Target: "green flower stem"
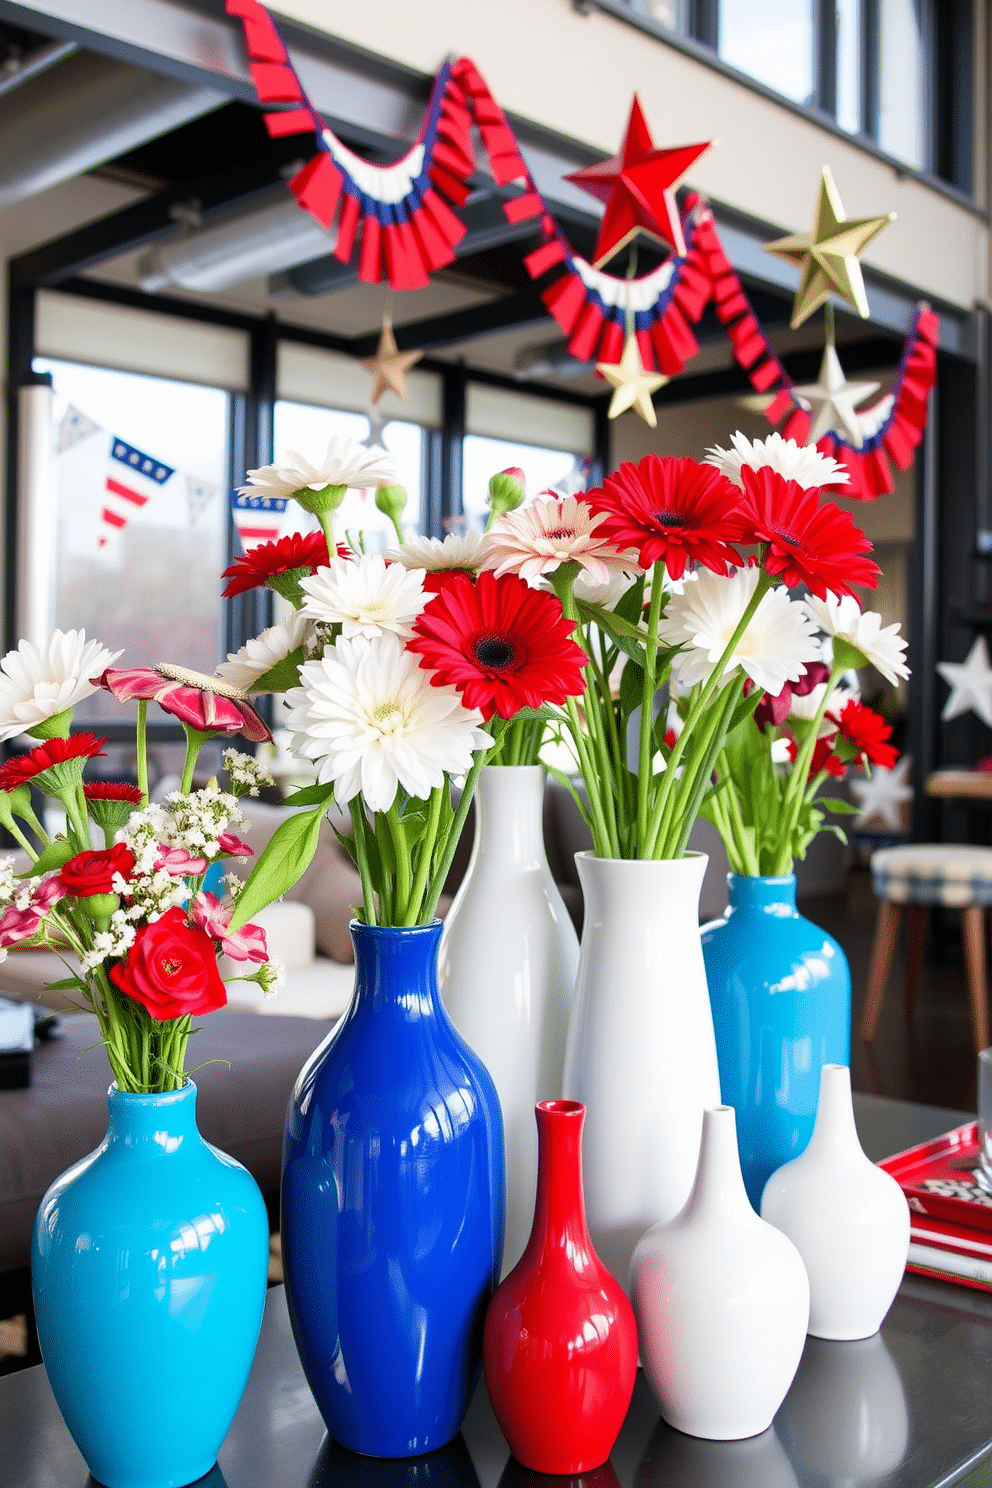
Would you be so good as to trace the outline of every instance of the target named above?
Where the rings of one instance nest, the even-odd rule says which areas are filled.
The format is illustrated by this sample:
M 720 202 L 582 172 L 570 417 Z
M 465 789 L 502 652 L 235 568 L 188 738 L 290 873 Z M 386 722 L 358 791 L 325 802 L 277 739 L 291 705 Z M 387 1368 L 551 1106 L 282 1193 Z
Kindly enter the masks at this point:
M 694 748 L 686 760 L 678 791 L 669 792 L 667 808 L 645 846 L 647 857 L 668 858 L 681 856 L 703 796 L 709 786 L 713 768 L 725 741 L 728 722 L 737 701 L 737 691 L 731 678 L 716 704 L 701 714 L 695 732 Z
M 737 851 L 737 864 L 732 864 L 734 871 L 746 876 L 760 876 L 760 866 L 756 850 L 749 842 L 736 787 L 730 777 L 729 767 L 725 765 L 720 772 L 727 779 L 727 790 L 722 794 L 727 806 L 727 815 Z
M 137 708 L 136 737 L 138 786 L 142 795 L 142 807 L 147 806 L 149 795 L 148 772 L 147 733 L 147 700 L 139 700 Z
M 11 820 L 5 823 L 6 828 L 30 857 L 33 863 L 39 860 L 39 854 L 12 817 Z
M 58 798 L 66 810 L 67 825 L 75 839 L 80 851 L 85 850 L 91 846 L 85 812 L 80 815 L 79 798 L 81 794 L 81 785 L 66 790 L 62 793 L 58 793 Z
M 183 727 L 187 742 L 187 747 L 180 787 L 180 794 L 185 795 L 190 792 L 197 758 L 205 743 L 214 737 L 215 731 L 200 731 L 183 722 Z
M 428 821 L 420 847 L 420 853 L 404 917 L 402 923 L 408 926 L 418 924 L 431 865 L 435 850 L 442 809 L 445 786 L 432 789 L 429 801 Z
M 49 846 L 51 839 L 28 801 L 25 805 L 19 807 L 17 814 L 31 829 L 43 846 Z M 5 821 L 4 824 L 9 830 L 14 831 L 12 821 Z
M 718 757 L 724 745 L 729 728 L 739 697 L 736 684 L 732 681 L 727 688 L 727 694 L 716 711 L 717 715 L 705 741 L 705 752 L 693 775 L 688 808 L 683 810 L 675 823 L 675 836 L 669 839 L 664 856 L 674 858 L 683 856 L 693 824 L 700 811 L 704 797 L 712 787 L 712 779 Z
M 824 694 L 808 732 L 799 749 L 789 776 L 784 797 L 785 829 L 781 837 L 774 873 L 779 876 L 791 873 L 793 861 L 792 843 L 808 784 L 808 775 L 821 724 L 838 680 L 848 666 L 847 661 L 835 657 Z
M 377 916 L 375 898 L 368 862 L 367 834 L 367 824 L 359 795 L 350 801 L 350 812 L 352 820 L 357 862 L 362 885 L 363 897 L 363 909 L 366 924 L 374 927 L 377 923 Z
M 651 588 L 644 658 L 638 761 L 637 829 L 636 837 L 642 856 L 648 839 L 649 821 L 649 800 L 652 781 L 654 705 L 656 686 L 656 665 L 658 646 L 658 632 L 663 594 L 663 582 L 666 570 L 664 560 L 657 560 L 651 569 Z
M 608 824 L 602 802 L 605 782 L 612 773 L 608 758 L 600 758 L 598 770 L 588 746 L 593 743 L 591 728 L 583 730 L 574 696 L 566 697 L 566 712 L 583 779 L 586 785 L 595 856 L 607 858 L 619 858 L 620 852 L 615 816 Z M 560 567 L 549 577 L 566 618 L 575 621 L 580 636 L 585 640 L 585 630 L 580 624 L 574 601 L 573 587 L 580 565 L 574 561 Z M 595 686 L 587 678 L 582 700 L 588 724 L 592 710 L 597 706 Z M 615 814 L 615 792 L 608 790 L 612 810 Z M 583 649 L 590 655 L 589 647 L 584 644 Z
M 394 903 L 395 918 L 398 923 L 405 924 L 409 905 L 411 886 L 410 863 L 405 834 L 397 815 L 395 800 L 393 806 L 384 814 L 391 839 L 396 863 L 396 879 Z
M 336 551 L 336 542 L 334 534 L 334 509 L 328 509 L 317 513 L 319 523 L 326 539 L 329 557 L 333 557 Z
M 434 918 L 439 898 L 452 863 L 481 771 L 488 758 L 490 750 L 477 750 L 464 785 L 458 807 L 450 826 L 446 843 L 431 878 L 424 905 L 425 924 Z

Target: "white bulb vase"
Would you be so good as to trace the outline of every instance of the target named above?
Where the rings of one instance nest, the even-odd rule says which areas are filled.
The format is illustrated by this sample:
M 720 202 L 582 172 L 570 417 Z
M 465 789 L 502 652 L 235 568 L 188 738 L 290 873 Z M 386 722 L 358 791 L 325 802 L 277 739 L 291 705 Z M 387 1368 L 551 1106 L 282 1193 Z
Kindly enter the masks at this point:
M 631 1298 L 637 1319 L 643 1368 L 668 1424 L 692 1436 L 722 1441 L 749 1438 L 767 1430 L 793 1381 L 805 1343 L 809 1306 L 809 1287 L 800 1254 L 786 1237 L 758 1217 L 748 1199 L 741 1172 L 733 1107 L 719 1106 L 704 1113 L 698 1168 L 689 1201 L 673 1222 L 653 1227 L 636 1246 L 630 1269 Z
M 539 766 L 493 766 L 482 769 L 475 796 L 476 828 L 470 864 L 446 919 L 439 955 L 439 984 L 444 1005 L 460 1033 L 485 1064 L 495 1084 L 503 1114 L 506 1149 L 506 1235 L 503 1276 L 516 1265 L 528 1241 L 534 1214 L 538 1162 L 535 1103 L 560 1098 L 566 1037 L 578 957 L 578 937 L 548 864 L 543 837 L 544 770 Z
M 585 917 L 565 1062 L 564 1097 L 584 1103 L 587 1112 L 583 1143 L 583 1174 L 588 1222 L 595 1249 L 612 1275 L 625 1284 L 634 1247 L 648 1226 L 675 1218 L 689 1195 L 696 1170 L 703 1110 L 721 1102 L 717 1056 L 698 925 L 698 902 L 707 856 L 695 853 L 676 860 L 614 860 L 581 853 L 576 858 L 585 901 Z
M 778 1169 L 766 1182 L 761 1201 L 761 1216 L 789 1237 L 801 1253 L 809 1275 L 811 1296 L 809 1331 L 812 1336 L 834 1340 L 866 1339 L 879 1329 L 903 1278 L 910 1238 L 910 1218 L 906 1199 L 895 1179 L 868 1159 L 861 1148 L 854 1120 L 849 1067 L 827 1063 L 822 1069 L 816 1122 L 810 1142 L 803 1155 Z

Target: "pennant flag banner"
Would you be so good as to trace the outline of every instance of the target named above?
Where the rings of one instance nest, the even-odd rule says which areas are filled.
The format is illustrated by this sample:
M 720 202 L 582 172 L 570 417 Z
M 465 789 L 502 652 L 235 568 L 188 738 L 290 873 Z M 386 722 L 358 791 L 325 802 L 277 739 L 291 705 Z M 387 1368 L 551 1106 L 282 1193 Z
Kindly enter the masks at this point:
M 234 523 L 245 552 L 262 543 L 276 540 L 280 533 L 282 517 L 287 505 L 287 499 L 260 495 L 248 495 L 235 490 L 231 494 L 231 506 Z
M 56 454 L 63 454 L 95 433 L 101 432 L 101 426 L 80 410 L 69 404 L 58 426 L 56 441 Z
M 532 222 L 537 242 L 523 260 L 551 315 L 569 339 L 568 350 L 581 361 L 617 362 L 621 356 L 628 317 L 633 321 L 644 368 L 674 378 L 699 349 L 693 329 L 711 298 L 738 361 L 757 392 L 771 394 L 765 417 L 788 437 L 805 440 L 811 424 L 791 380 L 775 354 L 724 251 L 709 207 L 694 193 L 687 194 L 682 224 L 687 253 L 671 256 L 653 272 L 627 280 L 597 269 L 571 248 L 536 187 L 509 122 L 474 63 L 465 57 L 444 64 L 437 77 L 417 142 L 396 162 L 385 167 L 361 160 L 329 130 L 303 90 L 275 24 L 260 0 L 226 0 L 226 11 L 242 20 L 253 77 L 261 103 L 286 106 L 264 116 L 271 135 L 314 133 L 318 152 L 289 183 L 299 203 L 328 230 L 336 225 L 335 257 L 349 263 L 358 247 L 358 277 L 366 283 L 387 280 L 394 290 L 424 288 L 432 271 L 452 261 L 454 248 L 467 231 L 455 211 L 465 203 L 476 164 L 471 128 L 476 126 L 497 186 L 518 188 L 502 207 L 510 224 Z M 864 442 L 858 447 L 830 432 L 817 445 L 846 466 L 851 484 L 839 490 L 869 500 L 893 490 L 889 460 L 908 469 L 926 424 L 928 395 L 936 374 L 937 316 L 925 305 L 919 309 L 907 337 L 894 389 L 874 405 L 857 411 Z
M 174 468 L 159 461 L 117 438 L 112 436 L 105 482 L 105 500 L 98 546 L 103 548 L 112 534 L 123 529 L 134 512 L 144 506 L 151 498 L 175 473 Z
M 195 525 L 219 493 L 220 489 L 216 484 L 186 475 L 185 480 L 188 513 L 191 526 Z

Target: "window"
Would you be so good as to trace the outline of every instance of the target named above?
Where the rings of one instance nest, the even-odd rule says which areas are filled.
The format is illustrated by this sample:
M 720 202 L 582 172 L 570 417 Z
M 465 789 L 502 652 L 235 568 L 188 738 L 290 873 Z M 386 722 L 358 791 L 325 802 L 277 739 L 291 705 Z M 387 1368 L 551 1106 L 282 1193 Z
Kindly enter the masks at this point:
M 471 530 L 482 530 L 488 519 L 488 483 L 494 473 L 510 467 L 519 467 L 524 471 L 527 497 L 530 497 L 582 473 L 583 461 L 573 453 L 468 434 L 463 443 L 463 513 Z
M 798 103 L 811 106 L 816 103 L 816 56 L 817 42 L 814 0 L 719 0 L 717 40 L 718 55 L 729 64 Z
M 469 528 L 482 529 L 488 517 L 488 481 L 494 473 L 515 465 L 524 471 L 528 497 L 550 487 L 571 481 L 584 487 L 583 473 L 593 446 L 593 423 L 589 408 L 482 384 L 470 383 L 466 391 L 466 436 L 463 442 L 462 509 Z

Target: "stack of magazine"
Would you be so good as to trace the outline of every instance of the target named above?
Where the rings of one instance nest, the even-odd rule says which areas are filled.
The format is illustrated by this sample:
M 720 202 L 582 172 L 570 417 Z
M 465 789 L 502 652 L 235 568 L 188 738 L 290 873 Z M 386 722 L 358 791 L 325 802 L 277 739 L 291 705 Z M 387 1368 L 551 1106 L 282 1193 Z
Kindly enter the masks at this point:
M 979 1180 L 978 1126 L 974 1122 L 883 1161 L 880 1166 L 893 1175 L 905 1192 L 911 1213 L 911 1237 L 907 1271 L 992 1293 L 992 1195 Z

